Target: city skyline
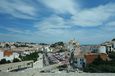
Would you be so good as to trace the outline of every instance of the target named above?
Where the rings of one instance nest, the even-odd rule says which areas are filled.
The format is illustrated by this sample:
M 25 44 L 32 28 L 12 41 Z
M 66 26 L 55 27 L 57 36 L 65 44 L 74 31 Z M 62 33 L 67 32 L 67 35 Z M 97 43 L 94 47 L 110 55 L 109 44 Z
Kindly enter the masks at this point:
M 104 42 L 104 41 L 113 39 L 115 36 L 115 9 L 114 11 L 115 5 L 115 0 L 99 0 L 101 1 L 93 0 L 33 0 L 9 0 L 1 0 L 0 3 L 0 41 L 22 41 L 37 42 L 50 43 L 58 41 L 67 41 L 74 38 L 80 42 L 82 44 L 98 44 Z

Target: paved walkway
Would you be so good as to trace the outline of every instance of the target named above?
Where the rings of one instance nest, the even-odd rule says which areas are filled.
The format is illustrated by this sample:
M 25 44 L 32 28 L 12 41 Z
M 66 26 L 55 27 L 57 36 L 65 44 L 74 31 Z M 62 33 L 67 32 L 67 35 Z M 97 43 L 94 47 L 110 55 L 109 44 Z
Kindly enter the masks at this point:
M 45 73 L 31 72 L 10 72 L 4 73 L 6 72 L 0 72 L 0 76 L 115 76 L 115 74 L 113 73 Z

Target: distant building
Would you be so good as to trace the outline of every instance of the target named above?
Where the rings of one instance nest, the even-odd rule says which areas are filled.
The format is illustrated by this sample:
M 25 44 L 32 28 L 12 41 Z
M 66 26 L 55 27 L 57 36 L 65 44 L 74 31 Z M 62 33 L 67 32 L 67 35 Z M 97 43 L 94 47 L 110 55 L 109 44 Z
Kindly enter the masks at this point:
M 107 41 L 101 44 L 100 43 L 99 52 L 102 52 L 107 53 L 107 54 L 112 52 L 113 50 L 115 53 L 115 40 L 114 39 L 111 41 Z
M 101 45 L 100 47 L 99 45 L 98 53 L 106 53 L 106 46 Z
M 70 57 L 70 65 L 74 67 L 72 68 L 83 68 L 83 67 L 85 64 L 85 59 L 83 53 L 80 53 L 83 51 L 81 51 L 79 42 L 75 41 L 75 39 L 71 40 L 68 42 L 68 48 L 71 56 Z
M 4 55 L 4 52 L 0 50 L 0 60 L 3 59 Z
M 3 59 L 10 60 L 12 62 L 13 59 L 15 58 L 19 58 L 19 54 L 15 52 L 13 52 L 10 50 L 6 50 L 4 51 L 0 51 L 0 60 Z
M 13 52 L 9 50 L 5 50 L 4 53 L 4 57 L 7 56 L 5 57 L 10 57 L 13 53 Z

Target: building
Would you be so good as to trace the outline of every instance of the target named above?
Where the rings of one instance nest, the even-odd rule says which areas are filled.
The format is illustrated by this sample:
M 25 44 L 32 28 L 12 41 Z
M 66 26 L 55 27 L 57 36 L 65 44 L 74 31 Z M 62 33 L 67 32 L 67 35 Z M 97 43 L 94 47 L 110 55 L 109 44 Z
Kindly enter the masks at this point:
M 19 58 L 19 54 L 15 52 L 13 52 L 10 50 L 6 50 L 4 51 L 0 51 L 0 61 L 2 59 L 6 59 L 8 62 L 8 60 L 12 62 L 14 58 Z
M 4 55 L 4 52 L 0 50 L 0 60 L 3 59 Z
M 75 41 L 75 39 L 71 40 L 68 42 L 68 49 L 70 50 L 68 50 L 70 53 L 70 65 L 74 68 L 83 68 L 85 63 L 85 60 L 84 55 L 81 50 L 80 47 L 80 46 L 79 42 Z
M 99 57 L 104 61 L 108 60 L 108 55 L 105 53 L 87 53 L 86 55 L 85 53 L 86 64 L 91 64 L 95 59 Z
M 112 41 L 107 41 L 101 44 L 100 43 L 99 52 L 104 52 L 105 53 L 106 51 L 107 54 L 113 52 L 114 51 L 115 53 L 115 39 L 110 40 Z
M 10 57 L 13 53 L 13 52 L 9 50 L 5 50 L 4 53 L 4 57 Z

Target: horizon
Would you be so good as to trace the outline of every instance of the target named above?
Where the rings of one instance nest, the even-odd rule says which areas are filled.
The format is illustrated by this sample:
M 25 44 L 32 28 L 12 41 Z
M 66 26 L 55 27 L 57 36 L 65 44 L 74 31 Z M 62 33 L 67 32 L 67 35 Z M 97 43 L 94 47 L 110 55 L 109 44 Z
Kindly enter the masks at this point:
M 77 41 L 81 44 L 83 45 L 88 44 L 98 44 L 102 43 L 106 41 L 111 41 L 114 37 L 115 39 L 115 0 L 99 0 L 101 1 L 94 0 L 33 0 L 9 0 L 1 0 L 0 3 L 0 42 L 17 42 L 15 41 L 26 42 L 45 43 L 54 43 L 60 41 L 66 42 L 74 38 Z

